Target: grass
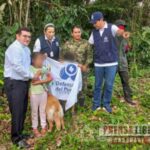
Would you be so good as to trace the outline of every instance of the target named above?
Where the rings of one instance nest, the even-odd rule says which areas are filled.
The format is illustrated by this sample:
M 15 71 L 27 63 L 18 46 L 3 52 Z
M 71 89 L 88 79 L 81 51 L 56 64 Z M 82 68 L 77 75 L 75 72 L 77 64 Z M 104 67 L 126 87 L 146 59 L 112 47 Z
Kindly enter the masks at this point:
M 137 124 L 150 124 L 150 70 L 149 69 L 145 70 L 139 70 L 137 78 L 131 78 L 131 86 L 133 90 L 133 99 L 138 103 L 137 107 L 132 107 L 125 103 L 120 102 L 120 99 L 122 99 L 122 88 L 119 77 L 117 75 L 115 83 L 113 96 L 112 101 L 112 106 L 114 110 L 113 114 L 109 114 L 104 111 L 100 111 L 92 112 L 91 109 L 92 102 L 92 98 L 87 97 L 86 102 L 87 107 L 85 108 L 78 107 L 76 116 L 72 116 L 70 111 L 66 112 L 65 117 L 65 125 L 66 129 L 59 132 L 55 130 L 51 133 L 47 133 L 45 137 L 38 139 L 34 141 L 34 148 L 32 149 L 39 150 L 150 150 L 149 145 L 140 144 L 136 143 L 132 144 L 113 144 L 109 143 L 106 139 L 102 139 L 99 135 L 99 128 L 105 125 L 111 124 L 115 125 L 120 124 L 136 125 Z M 11 144 L 10 137 L 10 116 L 7 102 L 6 98 L 1 97 L 0 102 L 0 149 L 16 150 L 17 148 Z M 30 109 L 27 114 L 27 117 L 25 125 L 25 133 L 31 133 Z M 93 85 L 94 77 L 90 75 L 89 80 L 90 84 Z

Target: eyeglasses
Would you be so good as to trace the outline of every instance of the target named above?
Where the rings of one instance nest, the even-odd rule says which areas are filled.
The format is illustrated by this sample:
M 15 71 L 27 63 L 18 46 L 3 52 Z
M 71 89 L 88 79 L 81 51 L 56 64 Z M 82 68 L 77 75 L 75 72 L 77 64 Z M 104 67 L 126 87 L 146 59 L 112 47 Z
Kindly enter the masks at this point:
M 31 39 L 31 36 L 25 35 L 21 35 L 25 38 Z

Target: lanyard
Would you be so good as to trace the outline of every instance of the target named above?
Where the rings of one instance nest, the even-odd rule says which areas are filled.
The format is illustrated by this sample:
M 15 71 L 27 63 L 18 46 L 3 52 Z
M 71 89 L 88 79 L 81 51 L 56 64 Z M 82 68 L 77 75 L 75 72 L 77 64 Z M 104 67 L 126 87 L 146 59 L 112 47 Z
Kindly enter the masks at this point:
M 54 57 L 54 53 L 52 49 L 52 42 L 51 42 L 47 40 L 45 41 L 47 42 L 49 49 L 50 47 L 50 54 L 49 52 L 50 56 L 50 57 Z

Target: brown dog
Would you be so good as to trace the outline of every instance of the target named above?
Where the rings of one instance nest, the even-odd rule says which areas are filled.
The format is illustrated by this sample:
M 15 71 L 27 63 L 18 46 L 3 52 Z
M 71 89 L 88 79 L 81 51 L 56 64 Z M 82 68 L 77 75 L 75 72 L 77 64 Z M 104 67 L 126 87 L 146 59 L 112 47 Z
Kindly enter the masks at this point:
M 48 96 L 47 106 L 46 104 L 46 110 L 47 118 L 49 125 L 49 131 L 51 132 L 53 127 L 53 123 L 55 122 L 57 130 L 60 130 L 61 128 L 64 129 L 64 121 L 63 117 L 64 115 L 62 107 L 59 102 L 57 98 L 50 94 Z

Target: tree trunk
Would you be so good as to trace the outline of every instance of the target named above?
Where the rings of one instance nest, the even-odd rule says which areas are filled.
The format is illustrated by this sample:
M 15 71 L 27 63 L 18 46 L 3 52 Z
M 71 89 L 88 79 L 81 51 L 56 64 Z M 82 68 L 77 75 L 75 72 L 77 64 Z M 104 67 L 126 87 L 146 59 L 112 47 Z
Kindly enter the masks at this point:
M 29 26 L 28 25 L 29 14 L 30 6 L 30 0 L 27 0 L 27 4 L 26 8 L 27 12 L 26 10 L 25 21 L 25 27 Z

